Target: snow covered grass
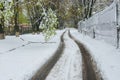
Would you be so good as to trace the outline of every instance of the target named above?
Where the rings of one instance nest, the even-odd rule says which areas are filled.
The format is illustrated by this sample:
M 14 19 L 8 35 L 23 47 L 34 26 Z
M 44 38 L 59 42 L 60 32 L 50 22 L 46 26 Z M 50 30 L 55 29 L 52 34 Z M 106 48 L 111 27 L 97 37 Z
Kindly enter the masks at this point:
M 115 48 L 115 47 L 110 45 L 110 44 L 105 43 L 105 42 L 93 39 L 78 32 L 76 31 L 78 30 L 72 29 L 71 30 L 71 34 L 77 39 L 85 45 L 90 52 L 94 59 L 95 61 L 96 59 L 97 65 L 100 69 L 103 77 L 105 80 L 119 80 L 120 78 L 120 61 L 119 63 L 120 59 L 120 51 Z
M 21 39 L 20 41 L 20 38 L 13 36 L 6 36 L 6 39 L 2 40 L 0 40 L 0 53 L 5 53 L 9 50 L 20 46 L 26 43 L 24 40 L 24 43 Z
M 38 35 L 26 34 L 28 35 L 21 35 L 20 38 L 16 38 L 15 36 L 7 36 L 5 40 L 0 40 L 0 53 L 1 51 L 0 58 L 0 80 L 27 80 L 42 66 L 54 53 L 58 47 L 60 40 L 60 35 L 61 35 L 63 31 L 57 31 L 57 35 L 52 38 L 48 41 L 48 43 L 43 43 L 45 44 L 38 43 L 41 42 L 45 42 L 44 39 L 43 35 L 42 34 Z M 25 46 L 22 46 L 24 43 L 24 45 L 28 43 L 30 42 L 28 41 L 35 42 L 39 42 L 37 43 L 31 43 Z M 13 48 L 14 48 L 16 49 L 12 51 L 8 51 Z M 21 38 L 25 40 L 23 40 L 19 39 Z M 49 43 L 50 42 L 55 42 L 53 43 Z M 18 47 L 18 48 L 15 47 Z M 20 46 L 19 48 L 20 45 L 21 47 Z

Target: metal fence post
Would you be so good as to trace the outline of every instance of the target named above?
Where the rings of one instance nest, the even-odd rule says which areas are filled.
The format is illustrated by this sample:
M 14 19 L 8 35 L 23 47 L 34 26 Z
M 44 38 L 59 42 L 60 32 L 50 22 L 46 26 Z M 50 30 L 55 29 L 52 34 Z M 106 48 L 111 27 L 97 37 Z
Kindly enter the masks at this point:
M 120 1 L 116 0 L 116 22 L 117 34 L 117 48 L 119 48 L 119 33 L 120 29 L 119 22 L 119 2 Z
M 95 29 L 93 27 L 93 38 L 94 40 L 96 36 L 95 35 Z

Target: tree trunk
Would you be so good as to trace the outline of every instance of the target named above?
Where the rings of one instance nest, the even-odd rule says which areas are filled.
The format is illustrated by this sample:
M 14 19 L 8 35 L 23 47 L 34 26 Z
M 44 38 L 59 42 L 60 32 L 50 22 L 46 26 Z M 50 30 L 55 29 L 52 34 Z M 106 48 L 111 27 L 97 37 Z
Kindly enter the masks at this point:
M 5 37 L 4 33 L 0 33 L 0 40 L 3 39 L 5 39 Z
M 0 39 L 5 39 L 4 31 L 2 25 L 0 23 Z
M 92 16 L 92 12 L 94 4 L 95 4 L 96 0 L 92 0 L 91 3 L 89 10 L 88 17 L 91 17 Z
M 0 24 L 0 39 L 5 39 L 4 30 L 3 26 L 4 25 Z
M 18 4 L 18 0 L 14 0 L 14 5 L 15 3 L 14 8 L 14 13 L 15 15 L 14 20 L 15 24 L 14 29 L 16 37 L 19 37 L 19 30 L 18 19 L 19 15 Z
M 119 43 L 120 35 L 119 37 L 120 32 L 120 28 L 117 28 L 117 48 L 119 48 Z

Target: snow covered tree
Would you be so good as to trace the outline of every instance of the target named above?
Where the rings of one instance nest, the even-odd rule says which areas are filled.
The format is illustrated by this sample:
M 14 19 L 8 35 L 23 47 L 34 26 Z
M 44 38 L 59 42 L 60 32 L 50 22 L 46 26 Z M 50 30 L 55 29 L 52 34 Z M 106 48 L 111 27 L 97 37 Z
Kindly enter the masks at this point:
M 8 26 L 9 24 L 10 19 L 13 15 L 13 10 L 12 12 L 11 8 L 13 4 L 13 2 L 9 2 L 8 0 L 1 0 L 0 3 L 0 39 L 4 39 L 5 38 L 4 35 L 4 28 Z
M 50 37 L 55 35 L 56 34 L 55 30 L 56 30 L 58 24 L 58 20 L 56 19 L 58 19 L 56 15 L 55 11 L 53 11 L 50 7 L 47 11 L 47 13 L 45 9 L 43 9 L 43 14 L 41 15 L 44 15 L 43 19 L 40 25 L 40 28 L 43 29 L 43 33 L 45 37 L 46 42 L 49 38 L 50 40 Z
M 29 18 L 30 21 L 32 26 L 32 31 L 34 35 L 35 32 L 39 33 L 40 32 L 39 27 L 40 24 L 43 17 L 42 15 L 44 4 L 43 0 L 25 0 L 27 11 Z
M 55 7 L 53 10 L 53 5 L 51 9 L 51 4 L 49 4 L 49 0 L 43 0 L 45 1 L 41 0 L 36 0 L 38 1 L 34 0 L 27 0 L 26 3 L 30 2 L 28 3 L 31 5 L 26 5 L 28 13 L 32 27 L 33 31 L 34 34 L 35 32 L 39 33 L 39 29 L 42 30 L 43 33 L 45 37 L 46 42 L 49 38 L 50 39 L 51 36 L 55 35 L 55 32 L 58 22 L 55 10 L 54 11 Z

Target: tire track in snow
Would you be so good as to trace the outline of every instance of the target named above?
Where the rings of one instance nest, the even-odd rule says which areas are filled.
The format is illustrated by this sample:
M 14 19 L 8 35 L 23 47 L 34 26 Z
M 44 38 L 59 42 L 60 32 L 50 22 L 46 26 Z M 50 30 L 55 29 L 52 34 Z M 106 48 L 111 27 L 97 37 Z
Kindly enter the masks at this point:
M 69 30 L 69 36 L 72 37 L 70 38 L 74 40 L 79 47 L 80 50 L 82 54 L 82 63 L 83 61 L 82 70 L 83 68 L 82 72 L 83 76 L 83 80 L 103 80 L 103 79 L 100 73 L 96 71 L 99 71 L 95 69 L 98 67 L 96 66 L 94 62 L 94 66 L 93 64 L 94 60 L 93 62 L 92 57 L 89 52 L 82 43 L 81 43 L 72 36 L 71 35 Z
M 60 44 L 57 50 L 53 56 L 42 66 L 30 80 L 45 80 L 45 78 L 46 78 L 53 67 L 59 59 L 62 54 L 62 53 L 64 49 L 64 45 L 65 47 L 63 37 L 66 31 L 61 35 L 60 40 L 61 38 L 61 40 Z

